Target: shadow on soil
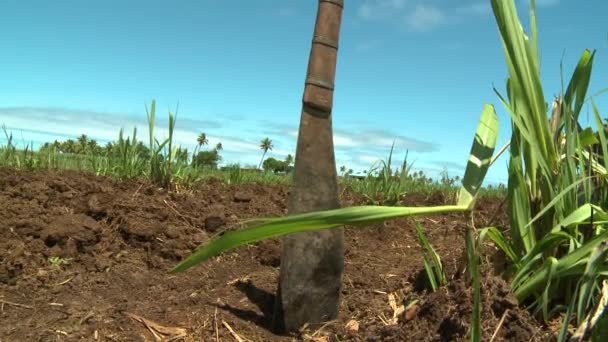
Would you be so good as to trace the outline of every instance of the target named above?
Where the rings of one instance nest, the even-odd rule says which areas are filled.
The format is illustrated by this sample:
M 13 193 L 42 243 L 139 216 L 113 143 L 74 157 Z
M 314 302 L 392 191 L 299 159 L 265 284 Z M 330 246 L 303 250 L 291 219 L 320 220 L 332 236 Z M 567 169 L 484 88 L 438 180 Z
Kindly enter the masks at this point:
M 240 309 L 225 303 L 219 304 L 213 304 L 217 307 L 229 312 L 235 316 L 247 321 L 249 321 L 266 330 L 274 334 L 281 335 L 284 333 L 280 327 L 275 328 L 274 319 L 274 308 L 276 296 L 272 293 L 257 287 L 250 281 L 244 281 L 240 280 L 234 285 L 237 290 L 245 295 L 249 301 L 257 307 L 262 314 L 260 314 L 252 310 L 246 310 Z

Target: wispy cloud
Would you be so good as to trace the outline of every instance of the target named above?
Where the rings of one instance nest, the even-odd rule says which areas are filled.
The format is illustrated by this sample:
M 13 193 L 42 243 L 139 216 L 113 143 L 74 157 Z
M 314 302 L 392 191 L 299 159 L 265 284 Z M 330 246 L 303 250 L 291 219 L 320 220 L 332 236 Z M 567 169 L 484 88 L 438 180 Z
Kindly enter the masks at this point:
M 373 21 L 385 23 L 392 23 L 400 26 L 404 26 L 410 30 L 421 32 L 430 30 L 442 24 L 446 17 L 442 9 L 438 7 L 421 0 L 365 0 L 359 7 L 357 12 L 358 16 L 361 20 L 370 22 Z
M 354 126 L 348 129 L 340 128 L 334 126 L 333 132 L 334 138 L 334 147 L 351 150 L 355 149 L 359 150 L 363 149 L 375 151 L 380 150 L 384 151 L 388 148 L 395 142 L 395 147 L 421 153 L 434 152 L 439 151 L 439 147 L 436 143 L 412 137 L 404 136 L 387 129 L 373 129 Z M 264 133 L 273 136 L 280 136 L 293 138 L 297 138 L 298 130 L 297 126 L 267 121 L 261 122 L 265 129 Z
M 456 8 L 455 13 L 461 16 L 474 15 L 492 15 L 492 9 L 491 5 L 489 1 L 482 1 L 484 2 L 478 1 L 480 2 L 475 2 L 468 4 L 462 5 Z
M 408 150 L 423 153 L 432 152 L 436 152 L 440 149 L 436 143 L 411 137 L 400 135 L 386 129 L 360 129 L 346 132 L 337 129 L 338 133 L 350 138 L 357 147 L 365 147 L 365 146 L 381 148 L 383 150 L 395 143 L 396 148 Z
M 357 13 L 360 18 L 364 20 L 380 20 L 385 19 L 390 17 L 397 11 L 403 10 L 406 6 L 408 2 L 407 0 L 364 0 L 358 9 Z
M 428 31 L 434 29 L 442 24 L 446 17 L 444 13 L 438 8 L 433 6 L 423 5 L 417 5 L 412 12 L 405 15 L 405 21 L 408 26 L 412 29 L 416 31 Z
M 489 1 L 473 0 L 457 1 L 399 0 L 363 0 L 357 10 L 357 14 L 360 19 L 367 22 L 378 22 L 387 23 L 399 26 L 404 26 L 411 31 L 418 32 L 428 32 L 448 24 L 460 23 L 468 17 L 475 16 L 487 16 L 492 14 L 492 9 Z M 548 7 L 558 5 L 560 0 L 536 0 L 537 7 Z M 518 4 L 528 6 L 530 0 L 517 0 Z

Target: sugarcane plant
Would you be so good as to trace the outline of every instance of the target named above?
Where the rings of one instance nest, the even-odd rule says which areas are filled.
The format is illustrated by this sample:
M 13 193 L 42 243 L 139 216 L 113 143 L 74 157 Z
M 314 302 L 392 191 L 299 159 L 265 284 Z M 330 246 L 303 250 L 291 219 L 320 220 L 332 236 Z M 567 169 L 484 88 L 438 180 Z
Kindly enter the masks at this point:
M 570 321 L 570 313 L 576 313 L 575 325 L 580 326 L 590 312 L 599 294 L 599 283 L 607 273 L 604 242 L 608 236 L 604 225 L 608 216 L 600 204 L 606 204 L 605 190 L 607 177 L 606 144 L 604 129 L 599 129 L 598 134 L 604 162 L 602 166 L 591 149 L 595 142 L 591 128 L 580 129 L 579 115 L 586 99 L 595 52 L 583 50 L 566 89 L 562 89 L 553 106 L 553 117 L 550 122 L 547 118 L 548 107 L 540 80 L 540 65 L 534 0 L 530 2 L 530 38 L 524 31 L 518 18 L 513 1 L 491 0 L 502 41 L 509 77 L 506 83 L 506 98 L 495 89 L 499 99 L 510 116 L 512 123 L 508 172 L 508 213 L 510 221 L 509 237 L 492 226 L 481 230 L 481 238 L 488 237 L 506 254 L 511 265 L 504 275 L 510 279 L 514 293 L 519 302 L 526 305 L 541 319 L 547 320 L 566 310 L 564 328 Z M 590 181 L 599 186 L 596 190 L 601 196 L 592 204 Z M 603 127 L 596 105 L 592 103 L 597 125 Z M 580 188 L 585 193 L 580 204 Z M 575 302 L 576 310 L 572 310 Z

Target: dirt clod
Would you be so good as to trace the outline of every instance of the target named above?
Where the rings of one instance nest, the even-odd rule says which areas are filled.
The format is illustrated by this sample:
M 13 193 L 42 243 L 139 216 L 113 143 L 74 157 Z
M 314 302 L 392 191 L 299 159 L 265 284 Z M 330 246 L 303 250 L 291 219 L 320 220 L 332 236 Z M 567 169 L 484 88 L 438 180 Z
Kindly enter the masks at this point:
M 234 198 L 233 196 L 235 202 L 249 202 L 253 199 L 252 198 L 251 194 L 249 194 L 242 192 L 238 192 L 234 194 Z
M 221 227 L 225 224 L 225 223 L 224 219 L 218 216 L 210 216 L 205 219 L 205 229 L 210 232 L 215 232 Z

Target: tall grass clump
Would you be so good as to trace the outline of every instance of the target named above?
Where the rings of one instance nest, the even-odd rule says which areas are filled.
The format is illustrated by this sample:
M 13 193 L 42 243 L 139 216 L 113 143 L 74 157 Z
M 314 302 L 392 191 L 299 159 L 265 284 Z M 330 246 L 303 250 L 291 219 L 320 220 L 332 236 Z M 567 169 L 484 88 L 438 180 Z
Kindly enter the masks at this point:
M 481 231 L 480 241 L 488 236 L 511 262 L 503 275 L 510 280 L 516 298 L 542 320 L 549 320 L 565 312 L 560 340 L 566 340 L 569 325 L 582 326 L 597 305 L 605 299 L 599 285 L 607 273 L 605 242 L 608 235 L 604 225 L 608 216 L 604 210 L 606 203 L 606 171 L 607 167 L 605 129 L 596 106 L 592 103 L 595 120 L 599 129 L 596 135 L 591 128 L 582 129 L 579 122 L 579 115 L 586 100 L 595 52 L 583 51 L 567 85 L 549 108 L 540 81 L 540 61 L 538 51 L 538 38 L 534 0 L 530 4 L 530 38 L 523 30 L 513 1 L 491 0 L 502 42 L 509 76 L 506 83 L 506 97 L 495 89 L 496 94 L 511 118 L 512 130 L 509 153 L 507 197 L 510 227 L 508 236 L 491 226 Z
M 393 171 L 393 165 L 394 143 L 393 143 L 387 158 L 376 162 L 370 168 L 363 179 L 346 174 L 343 176 L 343 184 L 358 193 L 362 194 L 366 199 L 368 204 L 383 205 L 398 205 L 405 195 L 413 193 L 422 194 L 431 194 L 435 192 L 442 192 L 448 200 L 447 202 L 453 202 L 458 192 L 458 188 L 456 184 L 461 178 L 449 178 L 446 172 L 440 180 L 436 181 L 426 177 L 422 172 L 411 172 L 415 163 L 408 163 L 408 157 L 409 151 L 407 151 L 402 163 Z
M 156 105 L 155 100 L 153 100 L 151 104 L 150 109 L 146 106 L 147 119 L 148 123 L 149 141 L 149 149 L 151 154 L 149 164 L 149 179 L 156 184 L 165 188 L 170 188 L 172 177 L 172 163 L 174 154 L 173 145 L 173 135 L 176 119 L 176 115 L 169 111 L 169 121 L 168 125 L 169 137 L 160 143 L 154 135 Z
M 12 132 L 9 132 L 4 124 L 3 124 L 2 128 L 7 142 L 6 145 L 1 148 L 2 159 L 6 165 L 12 165 L 16 160 L 17 150 L 13 143 L 13 137 Z
M 114 147 L 115 153 L 113 157 L 113 161 L 111 169 L 112 174 L 122 180 L 134 178 L 140 176 L 143 172 L 145 164 L 145 160 L 137 148 L 138 141 L 137 140 L 137 129 L 135 126 L 131 137 L 124 138 L 124 132 L 122 128 L 119 131 L 118 139 Z
M 358 189 L 368 200 L 368 202 L 386 205 L 394 205 L 398 203 L 400 199 L 406 192 L 406 185 L 412 181 L 409 173 L 411 169 L 412 165 L 407 163 L 408 152 L 407 151 L 400 169 L 393 173 L 392 162 L 394 147 L 393 141 L 387 160 L 381 160 L 376 163 L 368 170 L 367 175 L 363 181 L 358 183 Z
M 446 284 L 446 275 L 439 255 L 432 246 L 420 224 L 416 223 L 415 227 L 418 239 L 423 249 L 423 259 L 425 271 L 433 292 Z
M 33 143 L 31 144 L 23 142 L 24 147 L 19 150 L 13 141 L 13 135 L 11 131 L 10 133 L 3 123 L 2 128 L 6 141 L 6 146 L 0 146 L 0 156 L 2 163 L 6 166 L 13 166 L 19 169 L 24 169 L 31 170 L 35 168 L 39 165 L 39 161 L 36 156 L 33 150 Z
M 523 30 L 513 1 L 492 0 L 492 6 L 502 41 L 509 76 L 506 83 L 507 97 L 495 90 L 501 102 L 511 118 L 512 124 L 508 169 L 508 212 L 510 227 L 508 237 L 495 230 L 488 235 L 508 256 L 511 266 L 504 274 L 511 280 L 514 293 L 519 302 L 528 306 L 539 317 L 547 321 L 576 301 L 576 324 L 580 324 L 587 314 L 599 292 L 598 282 L 608 270 L 605 258 L 595 259 L 593 251 L 608 237 L 604 224 L 608 216 L 598 203 L 579 203 L 578 189 L 583 189 L 586 200 L 591 198 L 591 187 L 584 185 L 592 179 L 597 179 L 598 191 L 606 187 L 606 164 L 599 165 L 597 155 L 590 150 L 592 130 L 580 128 L 579 117 L 588 89 L 595 52 L 584 50 L 566 87 L 552 105 L 553 121 L 547 117 L 550 111 L 541 84 L 538 38 L 534 0 L 530 4 L 530 38 Z M 602 154 L 607 154 L 603 126 L 596 110 Z M 587 267 L 596 259 L 595 267 Z M 605 204 L 605 196 L 599 200 Z
M 245 180 L 245 172 L 244 172 L 239 164 L 232 164 L 234 165 L 229 165 L 226 169 L 227 173 L 226 182 L 229 184 L 242 184 Z

